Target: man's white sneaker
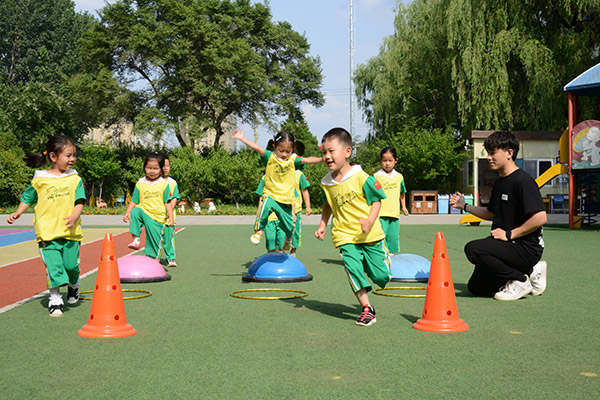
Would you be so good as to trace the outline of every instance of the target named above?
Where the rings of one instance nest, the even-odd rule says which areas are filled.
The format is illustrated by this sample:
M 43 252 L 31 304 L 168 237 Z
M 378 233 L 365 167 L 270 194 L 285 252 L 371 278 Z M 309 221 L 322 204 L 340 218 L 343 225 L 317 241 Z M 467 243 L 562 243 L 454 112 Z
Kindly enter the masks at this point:
M 532 290 L 532 286 L 529 277 L 526 276 L 526 281 L 522 282 L 517 280 L 512 280 L 507 282 L 505 286 L 501 288 L 499 292 L 494 295 L 494 299 L 508 301 L 513 300 L 517 300 L 529 294 Z
M 547 263 L 544 261 L 540 261 L 533 267 L 533 271 L 530 277 L 532 288 L 532 295 L 537 296 L 541 295 L 545 291 L 546 287 L 546 283 Z

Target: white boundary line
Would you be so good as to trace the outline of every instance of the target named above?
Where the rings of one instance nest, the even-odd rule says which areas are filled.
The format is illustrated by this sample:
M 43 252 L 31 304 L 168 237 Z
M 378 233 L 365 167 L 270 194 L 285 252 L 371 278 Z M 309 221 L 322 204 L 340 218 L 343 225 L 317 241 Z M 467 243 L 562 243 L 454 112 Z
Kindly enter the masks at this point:
M 17 307 L 35 300 L 43 297 L 48 294 L 49 294 L 49 290 L 46 290 L 35 295 L 25 299 L 21 300 L 9 305 L 0 308 L 0 314 L 13 309 Z M 97 272 L 98 268 L 97 267 L 80 276 L 82 280 L 83 279 Z M 125 254 L 123 257 L 130 255 L 136 252 L 144 249 L 144 246 L 138 250 Z M 99 240 L 104 240 L 104 238 L 89 242 L 85 244 L 90 244 L 95 242 Z M 179 231 L 175 232 L 176 234 L 186 229 L 183 226 Z M 19 262 L 7 264 L 0 267 L 8 266 Z M 29 259 L 18 261 L 21 262 L 25 261 L 38 257 L 34 257 Z M 127 233 L 126 231 L 121 233 Z
M 21 260 L 14 262 L 8 264 L 0 265 L 0 268 L 6 267 L 23 262 L 39 258 L 39 256 L 40 255 L 36 256 Z M 81 246 L 94 243 L 100 240 L 104 240 L 104 238 L 100 238 L 89 242 L 87 242 Z M 127 233 L 127 231 L 117 234 L 118 235 L 125 233 Z M 6 246 L 7 248 L 17 244 L 12 244 L 14 245 Z

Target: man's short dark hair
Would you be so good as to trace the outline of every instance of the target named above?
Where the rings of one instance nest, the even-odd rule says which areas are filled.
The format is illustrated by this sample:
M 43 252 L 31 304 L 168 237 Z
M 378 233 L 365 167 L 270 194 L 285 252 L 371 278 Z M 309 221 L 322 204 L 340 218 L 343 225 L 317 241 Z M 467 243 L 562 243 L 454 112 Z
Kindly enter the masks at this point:
M 509 131 L 495 131 L 485 139 L 484 143 L 484 147 L 488 152 L 493 151 L 500 149 L 506 151 L 511 148 L 513 151 L 512 157 L 513 161 L 516 161 L 518 152 L 520 147 L 519 142 L 515 135 Z
M 328 140 L 337 139 L 343 145 L 352 147 L 352 138 L 349 132 L 343 128 L 339 127 L 330 129 L 322 138 L 322 143 Z

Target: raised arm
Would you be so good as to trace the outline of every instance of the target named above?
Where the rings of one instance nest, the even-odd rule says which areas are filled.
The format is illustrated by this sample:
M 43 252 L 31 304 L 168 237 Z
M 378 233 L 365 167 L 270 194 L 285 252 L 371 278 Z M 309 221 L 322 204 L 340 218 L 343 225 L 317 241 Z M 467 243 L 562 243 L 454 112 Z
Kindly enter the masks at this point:
M 264 156 L 266 150 L 255 143 L 245 138 L 242 131 L 241 130 L 237 130 L 233 133 L 232 137 L 235 139 L 239 140 L 247 146 L 253 150 L 261 156 Z
M 315 164 L 323 162 L 323 161 L 322 157 L 303 157 L 300 162 L 302 163 L 300 164 Z

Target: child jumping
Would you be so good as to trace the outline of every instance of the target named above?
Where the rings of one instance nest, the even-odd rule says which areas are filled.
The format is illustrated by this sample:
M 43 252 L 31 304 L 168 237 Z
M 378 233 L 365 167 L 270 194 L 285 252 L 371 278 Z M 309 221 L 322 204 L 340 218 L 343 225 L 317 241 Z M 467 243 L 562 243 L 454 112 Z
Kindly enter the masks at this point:
M 291 247 L 295 221 L 295 197 L 294 193 L 295 183 L 295 170 L 301 168 L 305 164 L 318 163 L 323 160 L 318 157 L 299 157 L 293 151 L 303 152 L 304 147 L 302 143 L 295 140 L 292 134 L 285 132 L 279 132 L 268 144 L 266 150 L 248 139 L 244 138 L 242 131 L 236 130 L 233 134 L 233 138 L 239 140 L 258 154 L 265 167 L 265 180 L 261 208 L 257 216 L 254 228 L 255 232 L 251 239 L 252 243 L 258 244 L 271 212 L 275 212 L 280 222 L 280 226 L 286 237 L 283 247 L 283 251 L 289 251 Z
M 285 241 L 285 235 L 281 229 L 279 221 L 275 213 L 271 212 L 268 218 L 268 221 L 264 229 L 265 245 L 268 253 L 277 252 L 281 252 Z M 264 175 L 260 181 L 256 193 L 260 196 L 258 205 L 257 216 L 259 215 L 262 207 L 262 196 L 264 188 Z M 262 234 L 258 239 L 262 238 Z
M 379 216 L 383 231 L 384 231 L 386 244 L 391 255 L 399 253 L 399 219 L 401 212 L 408 216 L 408 211 L 405 198 L 406 189 L 403 176 L 394 169 L 398 160 L 395 148 L 391 147 L 384 147 L 380 153 L 380 160 L 382 168 L 373 175 L 382 185 L 387 198 L 381 201 L 381 208 Z
M 367 293 L 372 288 L 365 275 L 369 276 L 377 285 L 383 288 L 391 279 L 389 258 L 385 242 L 385 236 L 378 217 L 382 199 L 386 198 L 381 184 L 373 177 L 364 172 L 360 165 L 350 166 L 349 159 L 352 153 L 352 137 L 344 128 L 333 128 L 322 137 L 322 150 L 323 160 L 331 171 L 320 181 L 324 196 L 321 221 L 315 235 L 320 240 L 324 239 L 329 218 L 333 214 L 333 219 L 331 233 L 334 246 L 340 250 L 350 284 L 363 309 L 356 321 L 357 325 L 368 326 L 376 322 L 376 314 L 374 308 L 370 305 Z
M 171 198 L 170 202 L 173 213 L 173 225 L 169 226 L 170 225 L 165 226 L 163 234 L 163 247 L 167 261 L 167 267 L 177 267 L 174 238 L 174 231 L 176 223 L 176 206 L 180 196 L 177 183 L 174 179 L 168 176 L 171 170 L 169 157 L 167 154 L 163 154 L 164 164 L 162 171 L 162 176 L 167 182 L 169 189 L 169 195 Z
M 173 226 L 173 211 L 170 201 L 169 186 L 162 176 L 162 170 L 164 166 L 164 159 L 159 153 L 151 152 L 146 155 L 144 162 L 145 177 L 141 178 L 136 184 L 130 203 L 123 218 L 124 223 L 131 221 L 129 230 L 132 235 L 133 240 L 127 247 L 138 251 L 140 247 L 140 240 L 141 228 L 145 226 L 146 236 L 145 254 L 149 257 L 156 259 L 159 255 L 164 226 Z
M 57 135 L 50 138 L 43 153 L 31 155 L 29 162 L 30 166 L 37 168 L 45 164 L 47 156 L 51 163 L 50 169 L 36 171 L 33 180 L 22 196 L 17 210 L 8 217 L 7 222 L 12 225 L 30 206 L 34 206 L 35 214 L 34 225 L 40 256 L 46 267 L 47 283 L 50 293 L 48 305 L 50 317 L 62 317 L 64 304 L 59 288 L 68 284 L 67 301 L 70 305 L 79 301 L 80 269 L 80 243 L 83 238 L 80 216 L 86 198 L 81 179 L 73 168 L 76 158 L 76 148 L 72 140 L 63 135 Z

